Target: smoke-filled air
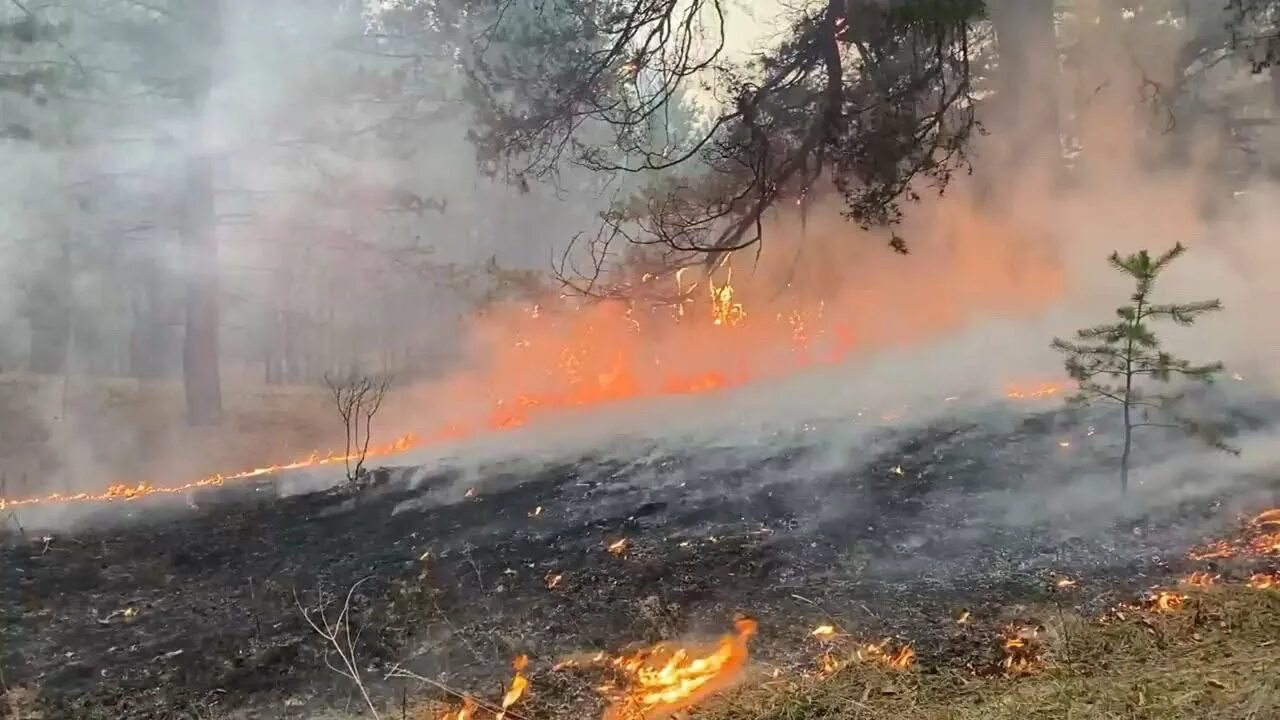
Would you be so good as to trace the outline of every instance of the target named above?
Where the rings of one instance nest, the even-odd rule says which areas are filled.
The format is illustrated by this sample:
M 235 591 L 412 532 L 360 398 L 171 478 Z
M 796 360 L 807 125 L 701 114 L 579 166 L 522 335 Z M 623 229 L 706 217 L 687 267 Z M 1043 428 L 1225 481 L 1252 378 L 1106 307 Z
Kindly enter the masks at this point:
M 0 711 L 0 719 L 251 718 L 747 720 L 1280 717 L 1280 443 L 1280 244 L 1280 2 L 1270 0 L 93 0 L 0 0 Z

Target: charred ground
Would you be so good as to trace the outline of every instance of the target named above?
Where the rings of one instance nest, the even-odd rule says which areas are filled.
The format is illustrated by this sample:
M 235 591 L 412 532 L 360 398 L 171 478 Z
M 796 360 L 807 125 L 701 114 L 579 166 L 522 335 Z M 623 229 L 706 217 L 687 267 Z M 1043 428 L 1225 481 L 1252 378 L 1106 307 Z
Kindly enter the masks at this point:
M 895 635 L 913 644 L 924 662 L 981 665 L 991 661 L 988 638 L 950 621 L 964 608 L 981 624 L 1016 618 L 1028 605 L 1052 603 L 1094 611 L 1183 572 L 1185 550 L 1211 533 L 1230 529 L 1238 514 L 1280 498 L 1271 477 L 1240 478 L 1221 491 L 1188 493 L 1183 501 L 1153 503 L 1139 494 L 1128 511 L 1115 509 L 1105 428 L 1066 410 L 1029 412 L 1026 407 L 981 408 L 918 425 L 903 422 L 833 444 L 841 427 L 808 425 L 754 444 L 677 448 L 639 443 L 557 463 L 494 462 L 472 472 L 393 468 L 368 485 L 283 498 L 236 488 L 198 498 L 199 509 L 133 507 L 134 519 L 106 512 L 73 533 L 10 535 L 2 554 L 5 682 L 38 689 L 47 718 L 172 718 L 205 716 L 212 710 L 285 718 L 302 706 L 349 699 L 343 682 L 325 668 L 322 645 L 304 622 L 298 605 L 315 606 L 319 592 L 340 602 L 353 582 L 368 577 L 352 598 L 361 661 L 379 692 L 400 694 L 402 687 L 380 680 L 394 663 L 479 694 L 495 691 L 517 652 L 533 657 L 534 703 L 590 707 L 596 702 L 586 679 L 548 670 L 552 661 L 571 653 L 725 630 L 738 611 L 761 621 L 755 659 L 789 668 L 812 661 L 807 630 L 829 621 L 868 639 Z M 1231 414 L 1240 432 L 1266 432 L 1278 411 L 1267 402 Z M 1064 575 L 1079 581 L 1073 589 L 1056 589 L 1053 578 Z M 625 553 L 609 553 L 608 544 L 626 538 Z M 1211 485 L 1209 478 L 1186 477 L 1183 484 Z

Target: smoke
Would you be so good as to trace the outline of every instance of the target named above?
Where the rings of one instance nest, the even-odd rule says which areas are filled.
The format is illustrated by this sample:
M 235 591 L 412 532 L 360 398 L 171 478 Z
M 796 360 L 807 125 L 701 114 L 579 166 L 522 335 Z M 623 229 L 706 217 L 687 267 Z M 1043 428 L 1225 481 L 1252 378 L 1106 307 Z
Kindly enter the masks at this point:
M 1222 128 L 1190 107 L 1168 105 L 1194 24 L 1151 23 L 1159 9 L 1095 24 L 1085 2 L 1058 23 L 1058 37 L 1071 48 L 1065 65 L 1046 61 L 1035 14 L 1000 16 L 1000 43 L 1037 55 L 1016 88 L 1001 87 L 1000 66 L 985 80 L 998 92 L 982 118 L 992 132 L 973 146 L 974 175 L 957 178 L 941 198 L 925 186 L 899 229 L 912 251 L 904 257 L 887 250 L 887 234 L 849 224 L 834 196 L 771 214 L 762 248 L 740 252 L 708 278 L 691 271 L 678 280 L 694 299 L 681 308 L 581 301 L 534 282 L 575 231 L 590 230 L 602 197 L 536 187 L 526 196 L 481 176 L 464 138 L 469 117 L 458 102 L 461 83 L 425 58 L 405 64 L 400 48 L 369 34 L 360 8 L 324 8 L 302 1 L 252 5 L 228 3 L 213 90 L 198 118 L 176 105 L 136 108 L 109 129 L 146 135 L 145 151 L 78 151 L 74 182 L 121 202 L 96 202 L 69 220 L 61 205 L 29 199 L 68 196 L 63 150 L 5 142 L 5 228 L 17 248 L 56 232 L 72 235 L 70 264 L 11 253 L 0 265 L 14 291 L 4 298 L 3 323 L 32 344 L 7 346 L 3 370 L 27 366 L 47 320 L 20 309 L 41 282 L 72 308 L 65 368 L 36 374 L 37 392 L 13 400 L 51 436 L 45 447 L 58 457 L 32 470 L 34 489 L 92 488 L 123 479 L 165 483 L 280 461 L 332 446 L 341 432 L 317 385 L 325 372 L 389 372 L 399 378 L 394 398 L 373 423 L 379 441 L 414 431 L 424 448 L 393 462 L 472 462 L 510 455 L 540 461 L 619 443 L 728 446 L 756 459 L 779 453 L 809 421 L 841 422 L 860 429 L 823 443 L 815 474 L 849 463 L 851 448 L 897 422 L 922 424 L 1003 394 L 1004 387 L 1060 380 L 1061 360 L 1046 347 L 1052 338 L 1106 320 L 1131 290 L 1104 262 L 1109 252 L 1191 246 L 1157 291 L 1171 301 L 1221 297 L 1227 309 L 1190 330 L 1170 329 L 1168 346 L 1194 360 L 1223 360 L 1256 388 L 1276 384 L 1276 320 L 1259 311 L 1277 298 L 1266 269 L 1275 267 L 1270 181 L 1241 178 Z M 225 421 L 219 429 L 185 429 L 181 417 L 181 303 L 186 279 L 172 207 L 188 155 L 217 157 Z M 1270 87 L 1228 62 L 1206 86 L 1229 86 L 1271 108 Z M 1270 451 L 1250 439 L 1246 461 L 1257 468 Z M 415 78 L 390 99 L 378 87 Z M 1060 127 L 1046 132 L 1047 105 Z

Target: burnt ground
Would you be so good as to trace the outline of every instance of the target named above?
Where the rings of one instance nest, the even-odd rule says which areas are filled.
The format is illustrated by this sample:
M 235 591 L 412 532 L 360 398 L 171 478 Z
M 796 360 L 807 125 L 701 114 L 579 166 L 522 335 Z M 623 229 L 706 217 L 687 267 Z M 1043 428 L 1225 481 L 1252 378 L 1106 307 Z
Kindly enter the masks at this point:
M 753 658 L 791 668 L 812 661 L 814 649 L 806 632 L 819 622 L 833 622 L 861 638 L 897 636 L 914 644 L 923 665 L 987 663 L 989 628 L 1046 604 L 1094 612 L 1188 570 L 1185 550 L 1208 534 L 1231 531 L 1242 512 L 1280 503 L 1275 476 L 1240 477 L 1222 491 L 1185 492 L 1215 484 L 1192 469 L 1156 494 L 1140 491 L 1121 503 L 1110 474 L 1109 428 L 1068 413 L 998 407 L 981 409 L 922 424 L 888 427 L 837 443 L 843 428 L 804 426 L 750 447 L 661 447 L 642 443 L 554 463 L 492 462 L 468 474 L 453 469 L 392 469 L 371 485 L 282 498 L 235 488 L 199 498 L 199 509 L 134 507 L 141 520 L 106 513 L 46 542 L 36 532 L 4 539 L 0 581 L 5 682 L 39 689 L 46 718 L 309 717 L 302 705 L 357 706 L 346 683 L 325 668 L 321 643 L 305 624 L 297 604 L 314 605 L 318 589 L 340 600 L 355 581 L 368 578 L 352 596 L 360 659 L 379 692 L 399 698 L 401 686 L 379 680 L 394 663 L 489 698 L 500 694 L 513 655 L 526 652 L 534 659 L 532 717 L 542 702 L 594 704 L 588 684 L 548 668 L 565 654 L 726 630 L 738 611 L 761 621 Z M 1257 405 L 1232 417 L 1241 432 L 1268 433 L 1276 408 Z M 1058 573 L 1079 581 L 1067 591 L 1053 587 Z M 604 548 L 621 537 L 629 544 L 620 557 Z M 950 620 L 965 608 L 975 623 L 961 627 Z

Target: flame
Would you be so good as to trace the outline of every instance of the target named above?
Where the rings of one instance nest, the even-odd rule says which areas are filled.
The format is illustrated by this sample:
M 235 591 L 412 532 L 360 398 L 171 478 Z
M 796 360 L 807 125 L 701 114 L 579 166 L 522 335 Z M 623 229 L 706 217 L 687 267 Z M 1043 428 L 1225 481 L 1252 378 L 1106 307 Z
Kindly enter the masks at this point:
M 1275 508 L 1262 512 L 1251 520 L 1250 524 L 1257 527 L 1274 525 L 1280 527 L 1280 508 Z
M 627 549 L 628 542 L 626 538 L 621 538 L 609 544 L 606 549 L 611 554 L 618 556 L 624 555 Z
M 953 230 L 973 237 L 973 242 L 938 249 L 960 265 L 947 264 L 947 270 L 896 260 L 892 273 L 873 273 L 861 263 L 838 264 L 858 277 L 848 284 L 831 273 L 844 273 L 815 252 L 813 238 L 806 239 L 804 258 L 788 257 L 785 269 L 755 266 L 747 283 L 737 283 L 731 265 L 723 283 L 708 277 L 709 296 L 691 292 L 699 283 L 676 276 L 677 289 L 686 297 L 673 314 L 665 307 L 644 308 L 624 301 L 591 302 L 549 295 L 485 307 L 468 330 L 470 364 L 437 383 L 409 388 L 407 398 L 425 408 L 447 408 L 448 416 L 423 417 L 421 431 L 369 450 L 369 458 L 526 427 L 538 421 L 599 406 L 668 396 L 699 395 L 766 382 L 809 369 L 841 363 L 867 350 L 914 344 L 963 325 L 969 314 L 986 307 L 1007 308 L 1014 297 L 1020 308 L 1034 308 L 1055 298 L 1061 287 L 1059 267 L 1051 259 L 1025 258 L 1018 273 L 1006 273 L 994 259 L 1010 260 L 1032 252 L 1012 229 L 959 209 Z M 179 483 L 123 482 L 95 492 L 0 499 L 0 511 L 44 503 L 132 500 L 157 493 L 178 493 L 291 469 L 345 462 L 345 450 Z M 900 296 L 901 271 L 927 280 L 933 288 L 927 303 L 908 300 L 898 321 L 886 324 L 872 296 Z M 1009 398 L 1042 398 L 1058 394 L 1065 384 L 1040 382 L 1008 386 Z M 741 298 L 767 295 L 782 304 L 749 318 Z M 776 288 L 794 285 L 794 292 L 779 301 Z M 709 318 L 710 322 L 689 322 L 689 317 Z M 884 416 L 895 419 L 902 414 L 895 409 Z M 685 305 L 697 311 L 686 316 Z
M 1280 531 L 1273 531 L 1269 529 L 1280 525 L 1280 508 L 1273 508 L 1262 512 L 1248 521 L 1244 531 L 1239 537 L 1228 539 L 1220 539 L 1192 549 L 1186 555 L 1193 560 L 1225 559 L 1246 555 L 1258 556 L 1280 554 Z
M 510 685 L 501 702 L 501 711 L 495 716 L 495 720 L 504 720 L 508 710 L 522 697 L 528 686 L 528 679 L 522 674 L 528 663 L 528 656 L 520 655 L 512 662 L 515 672 Z
M 284 471 L 335 464 L 357 459 L 359 454 L 338 454 L 332 451 L 322 455 L 317 452 L 290 462 L 254 468 L 227 474 L 216 474 L 183 484 L 168 486 L 158 486 L 148 482 L 114 484 L 99 492 L 93 493 L 86 492 L 73 494 L 53 493 L 47 495 L 13 499 L 0 498 L 0 511 L 44 504 L 98 502 L 122 500 L 129 501 L 156 495 L 180 494 L 199 489 L 222 486 L 230 482 L 266 476 Z M 419 444 L 418 437 L 410 432 L 387 444 L 369 447 L 365 459 L 400 453 L 415 447 Z
M 971 612 L 968 610 L 963 610 L 956 619 L 955 622 L 958 624 L 967 624 L 971 617 Z
M 1061 393 L 1067 388 L 1065 384 L 1057 382 L 1046 382 L 1035 385 L 1022 386 L 1016 385 L 1010 385 L 1005 388 L 1005 397 L 1011 399 L 1041 399 L 1055 396 Z
M 1186 600 L 1186 596 L 1176 592 L 1164 590 L 1158 590 L 1149 595 L 1146 600 L 1146 607 L 1150 610 L 1162 613 L 1172 612 L 1182 608 Z
M 748 658 L 747 642 L 756 633 L 757 625 L 753 620 L 741 619 L 735 623 L 736 633 L 724 636 L 711 652 L 700 652 L 695 648 L 660 644 L 633 654 L 611 659 L 607 663 L 620 676 L 621 688 L 606 688 L 613 700 L 603 716 L 605 720 L 647 720 L 660 717 L 695 705 L 731 684 L 744 667 Z
M 1055 582 L 1055 588 L 1064 589 L 1074 587 L 1078 584 L 1078 580 L 1068 577 L 1059 577 Z
M 819 639 L 820 640 L 828 640 L 833 638 L 836 634 L 836 630 L 834 626 L 827 624 L 816 627 L 810 634 L 811 636 Z
M 867 644 L 858 650 L 858 658 L 864 661 L 879 662 L 892 669 L 903 670 L 913 667 L 916 657 L 914 651 L 909 645 L 901 645 L 895 648 L 891 644 L 892 640 L 887 638 L 876 644 Z
M 560 584 L 563 579 L 564 575 L 563 573 L 557 573 L 549 572 L 544 578 L 544 584 L 548 590 L 553 590 Z
M 476 701 L 469 696 L 465 696 L 462 702 L 462 706 L 455 712 L 451 711 L 447 711 L 440 716 L 439 720 L 474 720 L 477 707 Z
M 1248 587 L 1259 590 L 1276 588 L 1280 590 L 1280 572 L 1259 572 L 1253 574 L 1248 581 Z
M 1008 625 L 1002 631 L 999 644 L 1003 654 L 1000 666 L 1006 676 L 1022 676 L 1038 673 L 1043 667 L 1038 629 L 1028 626 Z
M 713 326 L 733 327 L 745 320 L 746 314 L 741 303 L 733 303 L 734 291 L 732 284 L 732 267 L 729 272 L 724 285 L 717 286 L 713 278 L 709 278 L 709 286 L 711 297 Z
M 536 518 L 542 515 L 543 511 L 543 507 L 538 505 L 535 509 L 529 512 L 528 515 L 531 518 Z
M 1194 587 L 1203 588 L 1212 587 L 1221 576 L 1203 571 L 1196 571 L 1185 577 L 1181 581 L 1183 584 Z

